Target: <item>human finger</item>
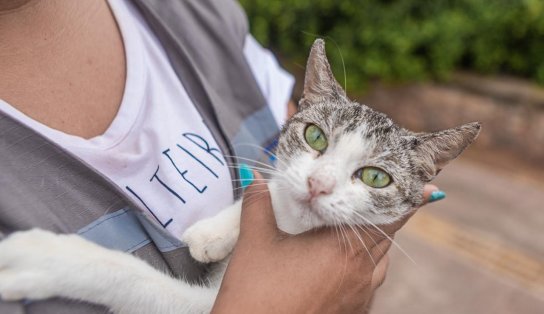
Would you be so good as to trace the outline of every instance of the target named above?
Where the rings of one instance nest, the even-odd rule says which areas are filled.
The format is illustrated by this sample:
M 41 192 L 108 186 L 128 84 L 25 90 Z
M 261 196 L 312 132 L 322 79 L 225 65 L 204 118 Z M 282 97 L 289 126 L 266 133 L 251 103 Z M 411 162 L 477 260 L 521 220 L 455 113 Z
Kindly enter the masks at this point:
M 378 263 L 373 271 L 371 284 L 372 290 L 374 290 L 381 286 L 385 280 L 386 276 L 386 274 L 389 264 L 389 259 L 388 255 L 385 255 Z
M 431 184 L 426 184 L 423 189 L 423 201 L 420 206 L 412 209 L 399 220 L 393 223 L 388 225 L 383 225 L 379 227 L 388 235 L 392 235 L 406 224 L 406 223 L 417 211 L 420 207 L 430 202 L 436 201 L 445 198 L 445 193 L 436 186 Z
M 390 248 L 393 240 L 392 236 L 391 238 L 386 238 L 380 241 L 374 246 L 370 249 L 370 253 L 374 260 L 379 260 L 384 256 L 385 256 Z
M 445 197 L 445 193 L 438 188 L 437 186 L 431 184 L 427 184 L 424 186 L 423 193 L 423 202 L 420 206 L 420 207 L 430 202 L 433 202 L 444 198 Z
M 257 184 L 254 182 L 262 182 L 262 178 L 261 174 L 254 170 L 253 174 L 254 178 L 252 183 L 248 185 L 244 192 L 241 215 L 240 233 L 250 233 L 252 238 L 261 237 L 272 237 L 277 235 L 278 231 L 273 209 L 272 208 L 270 193 L 266 184 Z

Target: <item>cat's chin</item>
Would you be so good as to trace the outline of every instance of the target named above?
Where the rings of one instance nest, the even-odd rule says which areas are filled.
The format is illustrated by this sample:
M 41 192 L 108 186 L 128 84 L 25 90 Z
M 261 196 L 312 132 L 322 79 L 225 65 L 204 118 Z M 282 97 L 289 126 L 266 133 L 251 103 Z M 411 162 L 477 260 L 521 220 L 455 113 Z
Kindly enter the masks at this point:
M 285 193 L 285 189 L 280 188 L 272 181 L 269 185 L 270 192 L 275 215 L 278 228 L 284 232 L 291 234 L 298 234 L 309 230 L 327 225 L 326 221 L 316 214 L 315 213 L 307 202 L 294 199 Z
M 278 228 L 284 232 L 291 234 L 298 234 L 317 228 L 322 227 L 328 224 L 324 221 L 309 208 L 298 202 L 286 207 L 274 207 L 280 209 L 275 210 L 275 214 Z

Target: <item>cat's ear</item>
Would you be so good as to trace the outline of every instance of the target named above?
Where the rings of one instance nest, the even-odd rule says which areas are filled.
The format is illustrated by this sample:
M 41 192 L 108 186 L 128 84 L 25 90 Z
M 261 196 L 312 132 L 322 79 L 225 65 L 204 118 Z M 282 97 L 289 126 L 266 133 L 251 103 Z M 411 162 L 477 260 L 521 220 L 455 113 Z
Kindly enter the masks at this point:
M 331 101 L 338 102 L 347 100 L 346 93 L 338 83 L 334 77 L 330 65 L 326 56 L 325 43 L 323 39 L 316 39 L 313 44 L 310 53 L 307 63 L 305 76 L 303 93 L 300 102 L 301 107 L 307 106 L 317 102 Z
M 480 131 L 481 125 L 477 122 L 473 122 L 449 129 L 432 133 L 424 133 L 416 135 L 414 145 L 414 149 L 416 153 L 416 157 L 421 170 L 422 179 L 425 181 L 430 181 L 440 172 L 445 165 L 455 158 L 476 139 Z

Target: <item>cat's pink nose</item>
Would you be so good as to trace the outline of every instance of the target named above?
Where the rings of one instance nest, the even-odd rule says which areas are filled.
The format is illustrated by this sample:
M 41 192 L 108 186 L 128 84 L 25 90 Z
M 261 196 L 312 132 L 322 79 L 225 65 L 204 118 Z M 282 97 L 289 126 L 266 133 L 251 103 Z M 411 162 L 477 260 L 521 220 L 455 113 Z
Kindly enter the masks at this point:
M 316 177 L 312 176 L 308 178 L 308 184 L 309 192 L 312 199 L 318 196 L 323 195 L 331 194 L 336 184 L 336 179 L 332 176 L 320 176 Z

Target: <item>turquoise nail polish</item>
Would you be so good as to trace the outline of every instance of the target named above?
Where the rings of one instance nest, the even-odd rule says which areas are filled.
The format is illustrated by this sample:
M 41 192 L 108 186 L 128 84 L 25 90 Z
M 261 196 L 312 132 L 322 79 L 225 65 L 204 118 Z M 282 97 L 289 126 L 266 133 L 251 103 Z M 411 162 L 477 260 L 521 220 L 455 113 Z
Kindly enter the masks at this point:
M 429 197 L 429 202 L 433 202 L 441 200 L 445 198 L 446 196 L 445 192 L 439 190 L 437 191 L 433 191 L 431 194 L 430 199 Z
M 241 187 L 244 189 L 253 182 L 254 178 L 253 172 L 249 167 L 247 164 L 240 164 L 239 172 Z

